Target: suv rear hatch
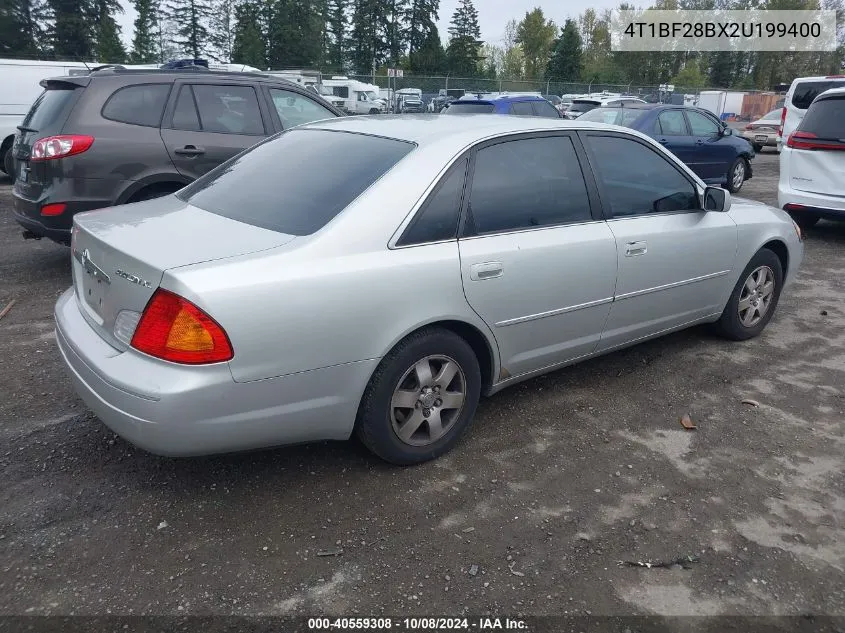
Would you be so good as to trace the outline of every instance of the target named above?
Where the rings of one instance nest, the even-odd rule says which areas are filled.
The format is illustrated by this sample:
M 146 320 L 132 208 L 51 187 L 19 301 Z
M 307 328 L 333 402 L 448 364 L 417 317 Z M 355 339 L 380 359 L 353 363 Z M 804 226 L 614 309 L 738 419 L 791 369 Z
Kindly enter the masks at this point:
M 843 196 L 842 182 L 845 182 L 845 94 L 837 94 L 814 102 L 795 131 L 789 137 L 787 145 L 792 150 L 789 159 L 790 185 L 797 190 L 827 195 Z
M 74 106 L 90 81 L 88 77 L 66 78 L 41 80 L 40 85 L 45 89 L 33 103 L 23 121 L 18 127 L 13 147 L 13 156 L 16 161 L 17 175 L 15 190 L 21 196 L 29 200 L 36 200 L 40 198 L 45 188 L 51 181 L 49 173 L 50 161 L 31 162 L 33 144 L 38 140 L 47 137 L 61 134 L 64 125 Z
M 122 350 L 126 348 L 140 316 L 153 293 L 159 286 L 165 270 L 181 266 L 240 255 L 276 247 L 293 240 L 294 236 L 267 230 L 199 209 L 173 196 L 151 201 L 75 215 L 71 239 L 73 284 L 80 309 L 88 322 L 111 345 Z

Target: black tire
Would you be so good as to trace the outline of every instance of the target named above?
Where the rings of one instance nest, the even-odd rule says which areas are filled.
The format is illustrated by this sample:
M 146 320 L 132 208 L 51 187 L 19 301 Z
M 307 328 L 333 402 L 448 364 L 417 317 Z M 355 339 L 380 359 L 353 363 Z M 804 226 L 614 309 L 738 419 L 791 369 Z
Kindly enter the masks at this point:
M 763 148 L 763 146 L 759 144 L 753 144 L 753 148 L 756 154 L 757 153 L 761 153 Z
M 477 406 L 481 389 L 481 374 L 478 360 L 469 344 L 457 334 L 445 329 L 431 327 L 416 332 L 402 341 L 380 362 L 365 391 L 359 408 L 355 427 L 358 437 L 369 450 L 386 461 L 398 465 L 409 465 L 431 460 L 451 450 L 471 425 Z M 404 375 L 418 362 L 431 356 L 444 356 L 455 362 L 460 368 L 464 382 L 464 398 L 463 403 L 442 437 L 424 446 L 414 446 L 402 440 L 394 429 L 393 420 L 394 411 L 391 405 L 394 393 Z
M 379 110 L 375 108 L 371 108 L 369 111 L 370 116 L 371 115 L 375 115 L 380 113 L 380 110 Z
M 809 229 L 815 226 L 818 222 L 820 218 L 819 214 L 804 212 L 789 212 L 790 215 L 794 221 L 798 224 L 801 229 Z
M 727 188 L 732 194 L 740 191 L 748 173 L 748 164 L 744 157 L 738 157 L 732 162 L 727 174 L 726 181 L 727 179 Z M 737 184 L 734 184 L 734 176 L 737 169 L 742 169 L 743 175 L 742 181 Z
M 3 155 L 3 169 L 9 177 L 14 184 L 16 177 L 13 159 L 12 155 L 12 151 L 11 147 L 6 149 Z
M 716 326 L 719 333 L 728 339 L 740 341 L 756 337 L 761 333 L 771 319 L 777 307 L 783 283 L 783 272 L 780 260 L 776 254 L 768 249 L 764 248 L 757 252 L 743 271 L 733 290 L 726 306 Z M 742 297 L 745 285 L 751 274 L 760 267 L 768 267 L 774 275 L 774 287 L 771 300 L 765 312 L 759 321 L 750 326 L 743 324 L 740 316 L 739 303 Z

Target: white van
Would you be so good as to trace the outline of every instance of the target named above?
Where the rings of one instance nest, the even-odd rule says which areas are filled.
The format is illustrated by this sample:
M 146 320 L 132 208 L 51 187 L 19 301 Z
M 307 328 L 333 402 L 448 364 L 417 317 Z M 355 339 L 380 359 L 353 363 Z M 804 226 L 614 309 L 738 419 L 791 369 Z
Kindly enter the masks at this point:
M 323 85 L 331 90 L 334 96 L 341 97 L 344 101 L 343 109 L 351 114 L 379 114 L 387 111 L 386 101 L 380 98 L 378 86 L 354 80 L 344 76 L 334 76 L 330 79 L 323 79 Z
M 796 78 L 792 83 L 786 95 L 781 115 L 781 122 L 777 140 L 777 146 L 780 151 L 785 141 L 798 125 L 812 102 L 819 95 L 828 90 L 845 86 L 845 75 L 830 75 L 832 76 L 806 77 Z
M 11 161 L 11 148 L 17 128 L 27 113 L 31 105 L 44 89 L 38 84 L 42 79 L 58 76 L 83 75 L 88 73 L 88 69 L 98 66 L 97 62 L 58 62 L 8 59 L 0 59 L 0 170 L 10 175 L 14 173 Z

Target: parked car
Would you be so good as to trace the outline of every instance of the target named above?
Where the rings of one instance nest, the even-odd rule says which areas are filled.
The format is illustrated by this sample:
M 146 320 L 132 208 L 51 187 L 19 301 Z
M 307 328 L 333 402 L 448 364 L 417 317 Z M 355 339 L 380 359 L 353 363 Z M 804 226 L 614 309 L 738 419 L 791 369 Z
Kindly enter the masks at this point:
M 778 191 L 778 205 L 788 211 L 795 221 L 804 228 L 812 227 L 821 218 L 845 221 L 845 181 L 842 176 L 845 172 L 845 86 L 823 92 L 813 101 L 797 128 L 789 136 L 781 152 Z
M 782 147 L 788 137 L 797 127 L 809 107 L 816 97 L 825 91 L 839 87 L 845 87 L 845 75 L 832 75 L 828 76 L 806 77 L 796 78 L 791 84 L 785 98 L 781 114 L 781 123 L 778 136 L 778 149 Z
M 754 151 L 760 153 L 763 147 L 777 147 L 778 130 L 780 126 L 781 114 L 781 110 L 777 109 L 766 114 L 762 117 L 746 125 L 741 136 L 753 144 Z
M 583 114 L 601 106 L 605 106 L 614 107 L 646 102 L 637 97 L 616 95 L 610 96 L 586 96 L 573 99 L 571 104 L 564 113 L 564 117 L 571 120 L 579 117 Z
M 554 106 L 541 96 L 500 94 L 482 95 L 480 94 L 476 97 L 465 97 L 451 102 L 441 113 L 445 115 L 486 114 L 507 114 L 521 116 L 530 116 L 554 118 L 561 118 L 560 114 Z
M 455 100 L 462 98 L 466 93 L 464 89 L 440 89 L 437 96 L 432 99 L 427 106 L 429 111 L 435 113 L 439 113 L 450 103 Z
M 176 191 L 243 150 L 274 133 L 310 121 L 339 116 L 343 113 L 303 87 L 276 77 L 258 74 L 217 72 L 192 68 L 181 70 L 141 70 L 107 69 L 80 76 L 42 80 L 43 90 L 18 128 L 13 150 L 18 177 L 14 187 L 14 215 L 28 239 L 46 237 L 61 243 L 68 243 L 74 213 L 157 197 Z
M 724 185 L 733 193 L 739 192 L 746 180 L 752 177 L 751 161 L 755 155 L 753 148 L 747 140 L 734 134 L 733 130 L 708 111 L 694 107 L 656 104 L 633 104 L 622 107 L 603 107 L 595 109 L 578 118 L 579 121 L 592 121 L 626 126 L 647 134 L 675 154 L 708 184 Z
M 712 323 L 727 337 L 741 341 L 758 335 L 772 317 L 782 291 L 794 278 L 804 253 L 798 229 L 785 212 L 707 186 L 687 167 L 653 140 L 633 130 L 535 117 L 492 116 L 446 117 L 344 117 L 301 126 L 255 146 L 172 196 L 74 217 L 72 286 L 56 304 L 57 341 L 78 392 L 99 418 L 121 436 L 149 451 L 171 455 L 215 453 L 326 439 L 345 439 L 355 432 L 372 451 L 392 463 L 409 464 L 435 458 L 451 449 L 472 423 L 479 397 L 560 367 L 695 324 Z M 416 301 L 396 299 L 412 279 Z
M 566 109 L 563 104 L 561 97 L 554 95 L 542 95 L 545 100 L 549 101 L 558 112 L 563 113 Z

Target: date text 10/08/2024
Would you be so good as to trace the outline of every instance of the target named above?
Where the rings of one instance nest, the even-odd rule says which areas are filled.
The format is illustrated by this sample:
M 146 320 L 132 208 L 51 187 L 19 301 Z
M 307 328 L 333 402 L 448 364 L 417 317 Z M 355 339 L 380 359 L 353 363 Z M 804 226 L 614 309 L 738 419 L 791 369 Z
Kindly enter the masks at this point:
M 493 631 L 500 630 L 516 630 L 527 631 L 528 627 L 526 621 L 519 619 L 490 617 L 468 618 L 421 617 L 405 618 L 391 618 L 387 617 L 371 618 L 309 618 L 307 624 L 309 630 L 361 630 L 382 631 L 391 630 L 424 631 L 459 630 Z

